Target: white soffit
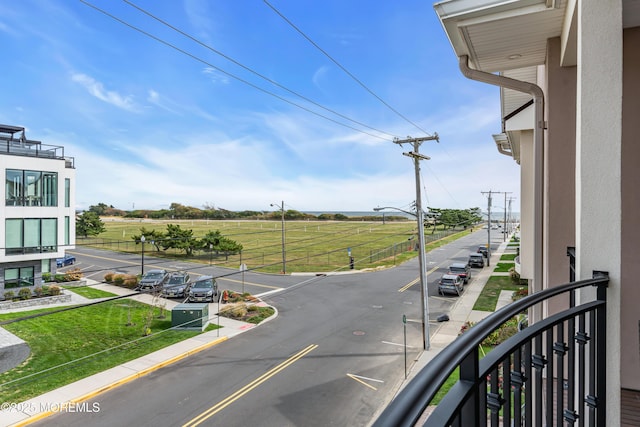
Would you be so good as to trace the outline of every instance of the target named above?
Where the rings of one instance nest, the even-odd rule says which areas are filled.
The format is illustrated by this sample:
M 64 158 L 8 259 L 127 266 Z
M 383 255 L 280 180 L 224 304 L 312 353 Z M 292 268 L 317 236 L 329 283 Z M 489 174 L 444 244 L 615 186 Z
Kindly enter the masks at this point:
M 501 108 L 503 117 L 508 115 L 533 99 L 530 94 L 503 88 L 501 88 Z M 518 80 L 536 84 L 537 80 L 537 67 L 533 66 L 520 69 L 506 71 L 501 75 Z
M 545 59 L 547 38 L 560 36 L 562 28 L 566 0 L 502 0 L 450 0 L 433 5 L 451 42 L 457 56 L 468 54 L 474 68 L 489 72 L 501 71 L 543 64 Z

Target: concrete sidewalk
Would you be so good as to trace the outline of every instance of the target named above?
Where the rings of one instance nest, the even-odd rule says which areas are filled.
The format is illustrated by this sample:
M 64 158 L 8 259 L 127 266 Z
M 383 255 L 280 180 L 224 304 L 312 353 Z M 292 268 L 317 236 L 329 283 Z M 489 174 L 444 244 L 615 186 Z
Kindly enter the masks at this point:
M 212 303 L 209 318 L 211 323 L 219 323 L 222 328 L 198 335 L 123 364 L 59 388 L 24 402 L 12 404 L 4 401 L 0 413 L 0 426 L 23 426 L 44 418 L 55 413 L 80 407 L 80 403 L 108 390 L 136 379 L 206 349 L 255 327 L 256 325 L 231 319 L 218 315 Z M 119 295 L 125 295 L 132 292 L 128 289 L 106 284 L 98 284 L 93 287 Z M 148 294 L 139 294 L 130 298 L 149 304 L 152 303 L 153 296 Z M 170 310 L 180 302 L 171 300 L 166 300 L 166 309 Z M 262 322 L 266 322 L 278 316 L 277 313 Z M 12 406 L 5 409 L 7 403 Z
M 476 301 L 491 275 L 502 275 L 498 273 L 492 273 L 502 254 L 510 252 L 508 240 L 500 244 L 497 250 L 493 251 L 490 260 L 490 265 L 477 272 L 468 285 L 465 285 L 465 291 L 458 299 L 449 312 L 449 321 L 437 323 L 435 330 L 431 334 L 430 342 L 431 346 L 430 350 L 424 351 L 412 366 L 407 376 L 398 389 L 397 394 L 443 349 L 457 338 L 463 325 L 467 322 L 478 322 L 492 313 L 483 311 L 472 310 Z M 511 302 L 511 292 L 501 292 L 496 309 Z M 428 407 L 422 417 L 416 425 L 421 425 L 428 416 L 434 407 Z M 432 328 L 435 323 L 431 323 Z

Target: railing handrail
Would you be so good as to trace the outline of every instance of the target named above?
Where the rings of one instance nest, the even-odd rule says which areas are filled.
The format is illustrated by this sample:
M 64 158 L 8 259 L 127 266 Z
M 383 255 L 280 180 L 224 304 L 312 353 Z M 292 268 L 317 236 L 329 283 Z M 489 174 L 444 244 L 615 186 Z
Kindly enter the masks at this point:
M 395 425 L 394 420 L 417 420 L 424 411 L 429 403 L 452 373 L 472 351 L 476 351 L 479 345 L 495 330 L 508 320 L 531 307 L 543 301 L 561 294 L 590 286 L 606 286 L 609 281 L 608 277 L 599 277 L 569 283 L 545 289 L 539 292 L 534 293 L 505 306 L 487 317 L 452 342 L 439 352 L 428 364 L 429 369 L 422 370 L 410 381 L 402 391 L 387 407 L 373 425 L 380 426 Z

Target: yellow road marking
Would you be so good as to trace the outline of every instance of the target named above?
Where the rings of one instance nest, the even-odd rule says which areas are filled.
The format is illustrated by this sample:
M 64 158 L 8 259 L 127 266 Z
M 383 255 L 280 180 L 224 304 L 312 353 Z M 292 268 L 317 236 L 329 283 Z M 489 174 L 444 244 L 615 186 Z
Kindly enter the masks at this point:
M 359 378 L 355 375 L 351 374 L 347 374 L 348 377 L 376 391 L 377 391 L 377 388 L 367 383 Z
M 318 347 L 318 345 L 313 344 L 283 362 L 253 381 L 196 417 L 183 425 L 183 427 L 194 427 L 202 423 L 223 409 L 263 383 L 280 372 Z
M 398 288 L 398 292 L 403 292 L 407 290 L 414 285 L 420 281 L 420 278 L 418 277 L 399 289 Z M 431 274 L 439 268 L 441 264 L 437 265 L 427 272 L 427 274 Z

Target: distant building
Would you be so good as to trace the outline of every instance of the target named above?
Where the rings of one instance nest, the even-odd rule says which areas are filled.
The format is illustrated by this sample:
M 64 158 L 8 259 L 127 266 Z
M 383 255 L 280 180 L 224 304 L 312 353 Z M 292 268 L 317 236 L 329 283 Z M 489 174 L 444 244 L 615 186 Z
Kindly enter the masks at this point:
M 56 258 L 63 257 L 66 249 L 74 248 L 75 238 L 75 174 L 74 159 L 64 155 L 64 147 L 43 144 L 39 141 L 27 140 L 24 127 L 0 125 L 0 171 L 5 177 L 5 184 L 2 194 L 5 208 L 0 211 L 0 234 L 3 238 L 0 247 L 0 299 L 4 297 L 5 292 L 12 291 L 17 294 L 20 289 L 26 287 L 32 289 L 42 283 L 42 273 L 56 271 Z

